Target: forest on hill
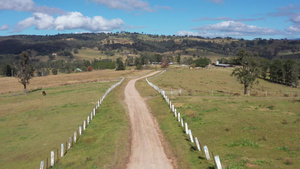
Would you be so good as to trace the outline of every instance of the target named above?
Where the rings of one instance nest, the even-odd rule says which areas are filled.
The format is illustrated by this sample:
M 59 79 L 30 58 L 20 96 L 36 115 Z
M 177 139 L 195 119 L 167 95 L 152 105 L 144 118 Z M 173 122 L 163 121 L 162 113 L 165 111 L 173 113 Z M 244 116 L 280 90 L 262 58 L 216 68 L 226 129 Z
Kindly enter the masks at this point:
M 24 35 L 0 36 L 0 75 L 5 76 L 9 76 L 13 75 L 14 69 L 14 64 L 20 60 L 20 55 L 23 51 L 27 51 L 30 55 L 30 60 L 37 76 L 44 76 L 50 74 L 57 74 L 58 72 L 65 73 L 70 73 L 79 68 L 84 71 L 89 71 L 93 69 L 115 69 L 120 70 L 125 69 L 125 66 L 135 66 L 139 69 L 148 64 L 163 62 L 183 64 L 197 66 L 202 66 L 202 61 L 205 62 L 204 66 L 212 60 L 218 60 L 223 63 L 239 64 L 233 59 L 242 48 L 249 51 L 255 55 L 273 63 L 280 61 L 282 66 L 286 60 L 293 60 L 299 67 L 300 55 L 300 40 L 276 39 L 265 39 L 257 38 L 252 40 L 236 39 L 229 37 L 223 38 L 219 37 L 213 38 L 208 38 L 197 36 L 156 35 L 125 32 L 119 32 L 115 33 L 93 33 L 71 34 L 62 34 L 41 36 L 37 35 Z

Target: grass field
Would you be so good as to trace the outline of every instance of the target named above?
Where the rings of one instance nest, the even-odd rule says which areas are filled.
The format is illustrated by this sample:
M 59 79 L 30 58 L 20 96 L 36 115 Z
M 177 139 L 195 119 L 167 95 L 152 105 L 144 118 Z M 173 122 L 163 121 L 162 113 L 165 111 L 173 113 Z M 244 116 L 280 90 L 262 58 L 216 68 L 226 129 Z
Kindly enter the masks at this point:
M 1 141 L 0 156 L 0 165 L 5 168 L 32 168 L 37 167 L 41 160 L 43 160 L 50 155 L 50 151 L 58 149 L 61 143 L 65 143 L 69 137 L 71 137 L 74 132 L 92 110 L 96 103 L 104 92 L 115 82 L 107 82 L 103 83 L 92 83 L 50 88 L 46 89 L 47 95 L 42 97 L 41 90 L 34 91 L 27 95 L 18 95 L 12 96 L 7 94 L 0 97 L 0 119 L 1 123 L 0 132 Z
M 117 78 L 135 76 L 144 72 L 147 72 L 147 70 L 142 71 L 132 70 L 117 71 L 113 70 L 102 70 L 98 71 L 86 72 L 79 73 L 65 74 L 61 74 L 52 76 L 40 77 L 34 77 L 30 80 L 30 84 L 26 86 L 28 90 L 34 90 L 43 88 L 54 87 L 58 86 L 75 84 L 82 83 L 92 82 L 105 81 L 117 80 Z M 17 92 L 22 92 L 23 90 L 23 86 L 19 83 L 17 78 L 13 77 L 3 77 L 1 78 L 0 79 L 0 94 L 6 93 Z
M 75 147 L 70 150 L 67 155 L 59 161 L 59 163 L 53 167 L 57 169 L 90 168 L 124 168 L 126 164 L 129 157 L 130 147 L 130 129 L 129 120 L 125 111 L 122 100 L 124 100 L 124 89 L 126 82 L 112 91 L 105 99 L 92 122 L 88 127 L 85 133 L 81 136 L 79 140 L 75 145 Z
M 93 61 L 95 59 L 110 59 L 115 60 L 120 57 L 121 57 L 125 60 L 126 59 L 126 55 L 120 55 L 117 51 L 113 51 L 116 52 L 114 56 L 108 56 L 102 53 L 98 49 L 84 48 L 85 49 L 80 49 L 78 54 L 74 54 L 74 58 L 80 60 L 86 60 Z
M 172 90 L 173 95 L 177 95 L 180 89 L 182 89 L 182 94 L 188 96 L 196 96 L 211 95 L 213 90 L 213 95 L 243 95 L 243 85 L 237 82 L 235 77 L 230 75 L 233 69 L 231 68 L 226 69 L 222 68 L 198 69 L 189 70 L 180 68 L 174 69 L 171 68 L 170 70 L 155 79 L 155 84 L 162 87 L 170 95 Z M 259 83 L 258 85 L 254 85 L 252 89 L 250 89 L 250 95 L 255 96 L 265 96 L 267 93 L 267 97 L 281 97 L 283 96 L 299 98 L 300 91 L 299 89 L 271 83 L 261 79 L 258 79 Z
M 140 93 L 145 99 L 150 111 L 156 119 L 164 136 L 165 141 L 163 143 L 167 156 L 171 156 L 176 158 L 177 162 L 177 168 L 191 169 L 204 168 L 209 168 L 209 167 L 213 168 L 213 163 L 206 160 L 204 155 L 196 151 L 196 147 L 189 142 L 183 129 L 179 127 L 179 123 L 175 120 L 166 102 L 162 98 L 160 94 L 159 94 L 147 84 L 145 80 L 139 80 L 136 85 L 137 89 Z
M 32 85 L 39 87 L 43 86 L 44 84 L 57 86 L 44 88 L 48 96 L 42 96 L 42 89 L 31 90 L 26 96 L 21 92 L 17 92 L 1 94 L 0 97 L 0 168 L 37 168 L 42 160 L 46 160 L 50 155 L 50 151 L 60 148 L 60 144 L 66 142 L 73 134 L 83 122 L 93 109 L 97 101 L 110 86 L 118 81 L 120 77 L 124 77 L 136 76 L 148 71 L 104 71 L 96 72 L 51 76 L 32 79 Z M 80 159 L 81 157 L 88 161 L 88 165 L 93 166 L 95 161 L 99 161 L 94 165 L 113 166 L 118 166 L 123 164 L 128 150 L 128 140 L 129 134 L 125 131 L 129 129 L 125 124 L 126 118 L 126 114 L 121 105 L 116 103 L 116 97 L 120 98 L 124 96 L 118 94 L 113 91 L 104 101 L 99 113 L 82 138 L 73 150 L 69 151 L 62 166 L 65 164 L 69 165 L 68 155 Z M 100 141 L 105 141 L 99 143 L 107 146 L 106 151 L 97 151 L 103 161 L 94 158 L 92 159 L 71 153 L 72 151 L 76 152 L 76 148 Z M 18 81 L 10 83 L 10 90 L 15 91 L 19 90 Z M 7 83 L 6 78 L 0 78 L 0 85 Z M 115 156 L 112 155 L 112 152 L 120 153 Z M 97 135 L 100 129 L 104 133 Z M 76 84 L 72 84 L 73 81 L 82 83 Z M 90 79 L 91 83 L 83 83 Z M 84 151 L 87 147 L 78 151 Z M 115 123 L 110 124 L 111 120 Z M 94 149 L 94 146 L 88 147 Z M 103 82 L 100 78 L 104 78 Z M 100 79 L 99 83 L 96 79 Z M 60 86 L 57 84 L 65 84 Z M 119 118 L 123 120 L 115 120 Z M 113 145 L 108 144 L 113 142 Z M 82 165 L 81 163 L 76 165 Z
M 270 97 L 248 96 L 236 96 L 224 94 L 225 93 L 212 96 L 209 94 L 211 89 L 218 90 L 229 90 L 233 91 L 243 87 L 232 77 L 230 77 L 230 69 L 202 69 L 200 70 L 184 70 L 168 71 L 155 78 L 149 80 L 164 90 L 177 89 L 181 88 L 186 90 L 190 90 L 190 94 L 184 96 L 172 95 L 171 99 L 178 111 L 182 113 L 184 119 L 192 130 L 194 136 L 198 137 L 202 145 L 207 145 L 209 150 L 220 156 L 223 166 L 230 168 L 300 168 L 300 136 L 299 132 L 300 124 L 300 100 L 298 96 L 292 95 L 279 95 Z M 166 138 L 172 146 L 174 152 L 179 153 L 177 156 L 179 162 L 181 156 L 189 158 L 182 158 L 181 160 L 190 160 L 190 162 L 183 162 L 184 168 L 205 168 L 210 167 L 200 164 L 203 160 L 195 158 L 194 152 L 191 145 L 185 148 L 192 152 L 185 152 L 178 149 L 178 145 L 181 139 L 186 141 L 183 133 L 179 133 L 180 128 L 172 130 L 172 126 L 177 128 L 178 124 L 172 116 L 169 109 L 156 109 L 161 103 L 167 107 L 165 102 L 153 93 L 147 93 L 143 96 L 151 98 L 148 101 L 150 108 L 154 107 L 153 113 L 159 121 Z M 263 81 L 258 85 L 253 88 L 259 92 L 264 89 L 275 91 L 290 91 L 294 93 L 300 90 L 284 86 Z M 209 93 L 205 95 L 196 95 L 192 92 L 197 90 Z M 183 148 L 187 143 L 180 143 Z M 143 82 L 145 86 L 147 82 Z

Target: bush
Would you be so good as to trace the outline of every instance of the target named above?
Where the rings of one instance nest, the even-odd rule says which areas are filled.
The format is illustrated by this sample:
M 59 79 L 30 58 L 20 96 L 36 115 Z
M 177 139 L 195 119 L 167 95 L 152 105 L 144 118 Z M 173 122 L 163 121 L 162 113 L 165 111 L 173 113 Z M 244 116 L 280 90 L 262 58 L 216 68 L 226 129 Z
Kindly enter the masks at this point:
M 200 58 L 198 59 L 193 61 L 194 64 L 195 62 L 196 67 L 205 67 L 211 63 L 211 60 L 207 58 Z
M 92 71 L 93 70 L 92 66 L 88 66 L 87 71 Z
M 143 66 L 141 64 L 137 64 L 136 67 L 137 70 L 139 70 L 143 69 Z

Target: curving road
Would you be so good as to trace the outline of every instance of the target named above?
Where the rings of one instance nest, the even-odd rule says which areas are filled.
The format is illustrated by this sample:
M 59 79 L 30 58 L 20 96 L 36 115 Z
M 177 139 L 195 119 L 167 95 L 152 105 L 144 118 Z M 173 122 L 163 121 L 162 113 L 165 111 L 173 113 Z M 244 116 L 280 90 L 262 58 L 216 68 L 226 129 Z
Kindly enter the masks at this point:
M 129 82 L 125 88 L 125 101 L 128 107 L 129 115 L 130 116 L 132 141 L 131 142 L 131 153 L 128 165 L 127 166 L 128 169 L 169 169 L 173 168 L 171 161 L 167 157 L 165 153 L 161 142 L 159 136 L 157 129 L 160 127 L 155 126 L 155 124 L 143 98 L 139 94 L 135 87 L 135 82 L 140 79 L 141 79 L 159 72 L 155 72 L 148 75 L 140 78 L 134 79 Z

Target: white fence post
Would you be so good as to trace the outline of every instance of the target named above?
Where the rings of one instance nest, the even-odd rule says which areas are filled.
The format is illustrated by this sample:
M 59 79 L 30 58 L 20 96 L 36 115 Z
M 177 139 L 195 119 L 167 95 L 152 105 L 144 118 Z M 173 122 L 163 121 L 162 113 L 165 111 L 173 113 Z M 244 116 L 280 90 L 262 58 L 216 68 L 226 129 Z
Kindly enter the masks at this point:
M 51 151 L 51 165 L 53 168 L 54 164 L 54 160 L 55 162 L 54 155 L 54 151 Z
M 222 169 L 222 167 L 219 156 L 215 156 L 214 158 L 216 163 L 217 169 Z
M 76 143 L 77 139 L 77 131 L 75 131 L 74 134 L 74 143 Z
M 207 160 L 210 160 L 210 155 L 209 154 L 208 147 L 206 145 L 203 147 Z
M 72 138 L 73 137 L 69 137 L 68 148 L 69 150 L 71 148 Z
M 82 128 L 83 127 L 79 126 L 79 135 L 82 135 Z
M 185 128 L 186 134 L 189 134 L 188 128 L 188 124 L 186 122 L 185 124 Z
M 181 117 L 181 126 L 184 127 L 183 119 Z
M 90 121 L 89 120 L 89 116 L 87 116 L 87 124 L 88 126 Z
M 197 146 L 198 151 L 202 151 L 201 150 L 198 139 L 196 138 L 198 137 L 195 137 L 195 141 Z
M 180 122 L 180 115 L 181 115 L 179 111 L 178 116 L 178 122 Z
M 192 134 L 191 129 L 189 129 L 189 134 L 191 142 L 194 143 L 193 137 Z
M 65 156 L 64 155 L 64 144 L 62 142 L 61 147 L 61 157 Z
M 93 118 L 93 113 L 92 111 L 90 117 L 91 115 L 91 122 Z
M 84 120 L 83 125 L 83 130 L 86 130 L 86 120 Z
M 44 161 L 41 161 L 40 165 L 40 169 L 44 169 Z

